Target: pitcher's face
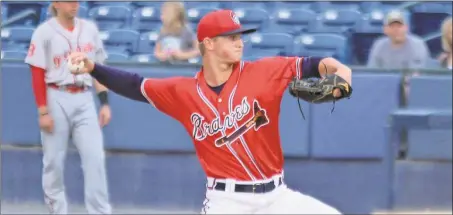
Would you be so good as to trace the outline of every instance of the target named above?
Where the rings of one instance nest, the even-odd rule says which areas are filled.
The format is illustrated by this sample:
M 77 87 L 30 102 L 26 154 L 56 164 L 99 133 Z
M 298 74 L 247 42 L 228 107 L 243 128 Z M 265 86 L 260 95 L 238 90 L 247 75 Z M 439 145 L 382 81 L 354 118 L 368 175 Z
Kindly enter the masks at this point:
M 243 53 L 244 44 L 242 39 L 241 34 L 235 34 L 233 35 L 216 37 L 216 39 L 214 42 L 214 52 L 219 58 L 223 60 L 227 63 L 235 63 L 240 61 L 242 57 Z

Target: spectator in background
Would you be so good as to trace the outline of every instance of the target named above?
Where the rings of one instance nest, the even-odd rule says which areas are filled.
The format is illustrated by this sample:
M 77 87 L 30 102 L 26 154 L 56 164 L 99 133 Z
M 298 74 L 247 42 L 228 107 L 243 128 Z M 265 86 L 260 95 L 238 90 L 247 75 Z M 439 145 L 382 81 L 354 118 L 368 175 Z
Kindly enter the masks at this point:
M 198 44 L 195 34 L 187 24 L 185 10 L 184 6 L 182 2 L 166 2 L 162 4 L 161 15 L 162 27 L 156 43 L 154 53 L 157 59 L 169 62 L 186 61 L 199 55 Z
M 430 56 L 428 47 L 422 39 L 414 35 L 408 33 L 408 27 L 403 13 L 395 10 L 389 13 L 384 20 L 384 33 L 386 36 L 375 41 L 371 49 L 368 61 L 368 67 L 377 68 L 393 69 L 410 68 L 422 68 L 426 67 L 427 62 Z
M 445 68 L 452 69 L 452 49 L 453 45 L 452 40 L 452 17 L 447 17 L 442 24 L 441 33 L 442 31 L 442 45 L 443 53 L 440 55 L 439 60 L 441 64 L 442 67 Z

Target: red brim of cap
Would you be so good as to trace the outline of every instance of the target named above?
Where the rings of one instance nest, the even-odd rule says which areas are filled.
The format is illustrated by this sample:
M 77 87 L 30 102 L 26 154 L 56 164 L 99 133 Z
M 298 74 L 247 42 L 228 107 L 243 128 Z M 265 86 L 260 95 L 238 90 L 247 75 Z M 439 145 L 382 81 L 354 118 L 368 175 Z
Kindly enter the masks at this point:
M 241 28 L 231 31 L 223 33 L 217 36 L 227 36 L 237 34 L 249 34 L 257 31 L 257 29 L 255 28 Z

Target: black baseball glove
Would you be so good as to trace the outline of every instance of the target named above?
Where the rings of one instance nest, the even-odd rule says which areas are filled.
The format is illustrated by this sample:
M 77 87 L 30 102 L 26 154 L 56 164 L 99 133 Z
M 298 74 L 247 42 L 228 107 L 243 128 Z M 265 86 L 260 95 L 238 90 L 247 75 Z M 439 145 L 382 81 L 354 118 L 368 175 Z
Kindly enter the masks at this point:
M 319 104 L 319 103 L 332 102 L 345 98 L 349 98 L 352 93 L 352 89 L 350 85 L 342 78 L 334 74 L 330 74 L 323 78 L 317 79 L 310 78 L 302 79 L 295 79 L 290 82 L 289 89 L 289 93 L 293 96 L 301 99 L 310 103 Z M 334 89 L 338 89 L 342 92 L 340 97 L 334 97 Z

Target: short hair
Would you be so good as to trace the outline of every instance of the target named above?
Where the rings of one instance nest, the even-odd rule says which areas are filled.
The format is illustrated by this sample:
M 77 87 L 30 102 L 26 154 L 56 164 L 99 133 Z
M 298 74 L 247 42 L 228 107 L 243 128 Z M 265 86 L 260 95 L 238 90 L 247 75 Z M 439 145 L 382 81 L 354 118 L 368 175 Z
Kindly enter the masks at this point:
M 198 48 L 200 52 L 201 56 L 202 56 L 206 53 L 206 49 L 203 42 L 204 41 L 198 43 Z M 217 37 L 210 38 L 214 41 L 218 40 L 217 39 Z
M 200 53 L 202 57 L 205 53 L 205 47 L 203 43 L 202 42 L 198 44 L 198 48 L 200 52 Z

